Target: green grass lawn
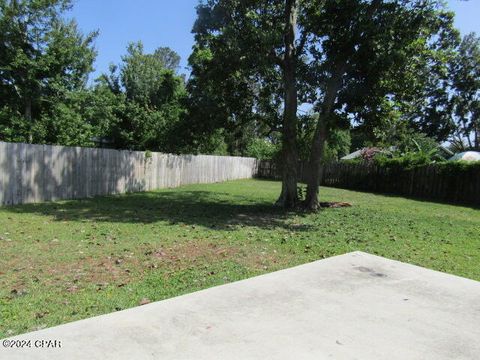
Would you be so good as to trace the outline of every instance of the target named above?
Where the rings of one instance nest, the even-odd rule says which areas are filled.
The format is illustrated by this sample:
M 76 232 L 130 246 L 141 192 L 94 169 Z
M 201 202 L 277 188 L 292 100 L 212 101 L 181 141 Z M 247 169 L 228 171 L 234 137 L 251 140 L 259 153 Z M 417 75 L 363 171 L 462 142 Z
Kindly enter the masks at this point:
M 277 181 L 245 180 L 217 184 L 188 186 L 151 192 L 64 202 L 0 208 L 0 338 L 135 306 L 148 301 L 154 301 L 355 250 L 359 250 L 474 279 L 480 280 L 480 213 L 478 209 L 328 188 L 321 188 L 322 201 L 351 201 L 351 208 L 327 209 L 315 214 L 287 213 L 271 206 L 281 189 Z

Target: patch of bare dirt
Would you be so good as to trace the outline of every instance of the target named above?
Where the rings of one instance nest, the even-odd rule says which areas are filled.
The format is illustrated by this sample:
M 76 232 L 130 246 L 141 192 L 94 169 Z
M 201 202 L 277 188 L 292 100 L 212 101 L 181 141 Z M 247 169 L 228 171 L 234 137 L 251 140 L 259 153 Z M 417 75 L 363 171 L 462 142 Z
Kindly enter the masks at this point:
M 351 207 L 352 205 L 352 204 L 347 202 L 320 202 L 320 204 L 319 204 L 321 208 L 334 208 Z
M 5 281 L 7 276 L 3 276 L 2 286 L 13 291 L 12 296 L 18 293 L 28 292 L 34 278 L 34 283 L 63 290 L 74 294 L 89 285 L 94 284 L 99 292 L 109 285 L 124 286 L 132 281 L 138 281 L 146 274 L 158 268 L 177 270 L 189 267 L 199 262 L 212 262 L 235 257 L 239 251 L 237 247 L 221 244 L 217 244 L 206 241 L 190 241 L 184 243 L 174 244 L 170 246 L 148 247 L 139 247 L 130 251 L 101 257 L 91 256 L 83 256 L 72 261 L 40 263 L 29 262 L 15 268 L 15 271 L 8 274 L 8 281 Z
M 214 260 L 220 258 L 229 258 L 234 256 L 239 250 L 238 248 L 226 245 L 221 245 L 204 241 L 191 241 L 184 243 L 175 245 L 168 247 L 161 247 L 157 249 L 150 249 L 145 251 L 145 255 L 149 258 L 168 265 L 177 264 L 186 264 L 194 262 L 198 260 Z

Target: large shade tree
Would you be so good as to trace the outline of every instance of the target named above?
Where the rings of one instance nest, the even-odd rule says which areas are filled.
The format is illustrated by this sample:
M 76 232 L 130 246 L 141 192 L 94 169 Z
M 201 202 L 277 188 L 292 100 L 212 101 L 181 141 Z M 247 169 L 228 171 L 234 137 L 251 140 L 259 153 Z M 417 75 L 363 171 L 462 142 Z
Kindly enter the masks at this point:
M 442 3 L 437 1 L 413 0 L 368 1 L 356 0 L 337 1 L 333 0 L 319 0 L 305 3 L 302 14 L 305 30 L 309 35 L 307 43 L 311 60 L 307 66 L 315 83 L 312 101 L 319 114 L 316 130 L 312 140 L 309 164 L 309 175 L 305 205 L 309 209 L 315 209 L 319 206 L 318 193 L 321 174 L 324 145 L 329 133 L 333 130 L 343 127 L 346 121 L 354 120 L 368 126 L 372 120 L 378 120 L 378 114 L 382 114 L 386 106 L 400 105 L 416 100 L 416 96 L 427 88 L 428 81 L 421 77 L 435 66 L 446 66 L 446 62 L 437 59 L 449 53 L 455 43 L 457 33 L 453 28 L 453 15 L 443 10 Z M 431 100 L 427 95 L 421 98 Z
M 42 116 L 57 112 L 56 106 L 62 101 L 66 92 L 85 90 L 88 75 L 91 71 L 96 54 L 92 44 L 96 36 L 96 31 L 86 35 L 80 33 L 74 21 L 65 20 L 62 13 L 71 7 L 71 0 L 0 0 L 0 139 L 33 142 L 46 142 L 51 135 L 47 125 L 42 120 Z
M 199 113 L 206 115 L 196 122 L 204 125 L 212 123 L 217 124 L 228 121 L 232 122 L 236 125 L 256 121 L 282 131 L 282 166 L 283 172 L 282 191 L 277 203 L 282 206 L 288 208 L 296 206 L 298 202 L 297 187 L 297 113 L 299 94 L 298 72 L 306 39 L 303 35 L 301 25 L 298 21 L 299 0 L 272 1 L 208 0 L 198 6 L 197 10 L 198 16 L 194 29 L 196 44 L 191 58 L 192 76 L 189 85 L 194 102 L 198 102 L 197 109 L 205 109 Z
M 353 120 L 367 128 L 373 129 L 386 118 L 379 115 L 395 111 L 405 113 L 404 104 L 414 107 L 414 102 L 421 98 L 423 109 L 429 109 L 431 116 L 427 119 L 411 115 L 409 121 L 426 126 L 432 124 L 445 107 L 441 102 L 445 90 L 432 94 L 444 81 L 443 72 L 446 55 L 454 42 L 456 34 L 452 27 L 452 15 L 444 10 L 440 1 L 430 0 L 361 0 L 267 1 L 211 0 L 199 5 L 198 18 L 194 29 L 196 40 L 194 59 L 201 58 L 202 62 L 193 62 L 192 80 L 194 99 L 204 98 L 208 112 L 217 114 L 216 119 L 220 122 L 230 114 L 236 114 L 235 118 L 248 122 L 253 114 L 258 114 L 254 105 L 257 100 L 255 89 L 268 88 L 276 100 L 280 99 L 283 115 L 279 127 L 282 132 L 282 163 L 283 171 L 282 192 L 278 202 L 285 207 L 294 207 L 299 203 L 297 193 L 297 136 L 299 125 L 297 114 L 298 102 L 309 102 L 319 114 L 310 146 L 309 177 L 306 205 L 310 210 L 318 207 L 318 189 L 324 145 L 331 132 L 348 126 Z M 429 80 L 433 69 L 439 72 L 438 80 Z M 225 113 L 210 111 L 220 104 Z

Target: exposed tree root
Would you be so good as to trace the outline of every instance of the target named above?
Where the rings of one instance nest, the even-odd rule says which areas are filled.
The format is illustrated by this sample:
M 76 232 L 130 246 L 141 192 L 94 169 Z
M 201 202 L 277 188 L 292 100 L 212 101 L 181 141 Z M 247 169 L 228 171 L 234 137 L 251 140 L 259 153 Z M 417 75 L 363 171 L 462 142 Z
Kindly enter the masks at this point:
M 299 204 L 298 209 L 303 211 L 310 212 L 316 212 L 322 209 L 327 208 L 334 208 L 351 207 L 352 205 L 351 203 L 345 202 L 308 202 L 303 201 Z

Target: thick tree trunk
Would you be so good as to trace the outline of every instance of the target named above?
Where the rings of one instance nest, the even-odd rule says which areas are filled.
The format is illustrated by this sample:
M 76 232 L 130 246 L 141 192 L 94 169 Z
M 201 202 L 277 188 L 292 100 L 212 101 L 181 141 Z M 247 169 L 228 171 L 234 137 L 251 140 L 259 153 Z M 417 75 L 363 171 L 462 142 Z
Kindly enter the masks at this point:
M 325 142 L 327 138 L 329 129 L 332 127 L 331 121 L 338 92 L 342 84 L 342 79 L 347 63 L 347 59 L 339 59 L 336 65 L 333 69 L 332 74 L 326 85 L 325 94 L 321 108 L 320 115 L 312 143 L 309 161 L 309 168 L 310 174 L 307 186 L 307 192 L 304 206 L 308 210 L 317 210 L 319 207 L 319 202 L 318 195 L 320 182 L 323 176 L 322 171 L 322 164 Z M 367 18 L 373 16 L 383 1 L 381 0 L 372 0 L 367 13 Z
M 341 86 L 344 65 L 343 65 L 336 68 L 326 87 L 324 100 L 320 112 L 312 143 L 309 161 L 309 178 L 307 184 L 307 191 L 304 205 L 307 210 L 316 211 L 319 207 L 319 202 L 318 195 L 320 182 L 322 178 L 322 164 L 325 142 L 328 135 L 328 131 L 331 126 L 330 122 L 333 112 L 337 94 Z
M 329 114 L 324 114 L 319 119 L 312 143 L 309 161 L 309 176 L 307 184 L 307 191 L 304 205 L 306 209 L 314 211 L 319 208 L 319 199 L 318 201 L 319 186 L 323 175 L 322 170 L 322 161 L 325 143 L 327 136 L 327 121 L 326 116 Z
M 282 132 L 283 137 L 282 142 L 282 189 L 277 205 L 287 208 L 292 208 L 296 206 L 298 202 L 297 185 L 297 165 L 298 159 L 296 142 L 297 132 L 297 110 L 298 102 L 297 97 L 296 74 L 295 34 L 297 18 L 297 0 L 286 0 L 285 14 L 286 18 L 285 37 L 285 51 L 283 63 L 284 103 L 283 125 Z

